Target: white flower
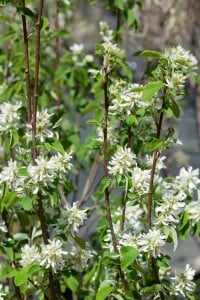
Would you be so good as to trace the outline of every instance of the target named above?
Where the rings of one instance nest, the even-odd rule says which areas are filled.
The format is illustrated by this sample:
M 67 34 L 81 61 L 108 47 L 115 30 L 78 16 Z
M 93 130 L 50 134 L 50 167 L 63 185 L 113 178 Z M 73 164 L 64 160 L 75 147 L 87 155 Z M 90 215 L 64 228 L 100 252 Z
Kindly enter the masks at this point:
M 55 274 L 58 270 L 62 270 L 65 264 L 65 260 L 64 257 L 68 254 L 66 251 L 62 250 L 62 242 L 59 240 L 54 239 L 52 240 L 48 240 L 49 244 L 45 245 L 42 245 L 42 247 L 40 265 L 43 266 L 48 269 L 48 268 L 52 268 L 52 270 Z
M 25 266 L 36 263 L 39 263 L 40 259 L 40 255 L 38 249 L 35 245 L 29 246 L 27 243 L 22 249 L 20 264 L 23 266 Z
M 8 187 L 10 190 L 14 190 L 20 192 L 23 190 L 24 181 L 23 177 L 18 176 L 17 174 L 19 169 L 16 161 L 9 160 L 8 162 L 8 166 L 5 166 L 2 170 L 0 174 L 0 184 L 2 184 L 6 183 Z
M 182 192 L 177 193 L 179 194 L 174 194 L 172 190 L 172 192 L 168 191 L 164 191 L 163 193 L 161 205 L 157 206 L 155 210 L 156 215 L 157 219 L 155 223 L 156 224 L 162 225 L 177 224 L 179 221 L 179 215 L 182 211 L 185 206 L 184 199 L 186 198 L 186 194 Z
M 47 139 L 45 138 L 52 138 L 53 136 L 54 135 L 52 130 L 49 129 L 52 127 L 52 123 L 50 121 L 52 114 L 49 114 L 48 110 L 46 109 L 41 110 L 43 111 L 37 111 L 37 117 L 36 115 L 37 120 L 36 133 L 36 138 L 40 140 L 41 144 L 42 143 Z M 30 140 L 32 137 L 31 129 L 33 127 L 29 124 L 27 124 L 27 128 L 30 130 L 26 133 L 26 135 Z
M 70 51 L 71 51 L 75 54 L 81 54 L 82 53 L 84 49 L 84 45 L 82 44 L 75 44 L 77 43 L 73 44 L 73 45 L 69 47 Z
M 109 91 L 111 95 L 111 104 L 109 108 L 109 113 L 114 115 L 118 115 L 122 118 L 127 117 L 125 116 L 130 115 L 134 108 L 141 107 L 147 105 L 147 102 L 142 101 L 142 94 L 143 86 L 138 84 L 129 84 L 122 80 L 118 80 L 113 83 L 110 88 Z
M 117 151 L 115 153 L 111 158 L 111 160 L 109 163 L 108 169 L 110 174 L 114 176 L 119 175 L 127 175 L 130 171 L 131 173 L 132 169 L 136 164 L 136 156 L 129 147 L 125 146 L 124 148 L 121 146 L 119 146 Z
M 135 248 L 136 249 L 138 248 L 138 244 L 137 246 L 138 241 L 138 237 L 130 232 L 129 233 L 125 233 L 121 234 L 119 241 L 119 244 L 123 246 L 131 246 Z
M 150 178 L 150 174 L 151 170 L 142 170 L 141 168 L 137 167 L 136 167 L 132 170 L 131 177 L 132 181 L 132 185 L 130 189 L 130 192 L 136 192 L 140 195 L 146 194 L 148 193 Z
M 165 50 L 164 56 L 168 61 L 169 65 L 173 70 L 176 69 L 181 70 L 185 73 L 189 73 L 197 68 L 197 60 L 195 56 L 194 56 L 188 51 L 184 49 L 179 45 L 180 46 L 170 48 Z
M 151 229 L 150 229 L 148 233 L 141 234 L 138 239 L 138 241 L 137 243 L 140 249 L 140 251 L 145 252 L 150 256 L 151 255 L 156 258 L 159 254 L 159 249 L 165 245 L 166 236 L 163 234 L 157 229 L 153 229 L 155 228 Z
M 37 165 L 29 165 L 28 167 L 28 171 L 30 178 L 30 183 L 34 185 L 35 187 L 34 191 L 35 195 L 37 193 L 39 188 L 38 184 L 43 184 L 41 185 L 47 186 L 52 182 L 53 182 L 55 174 L 55 166 L 53 162 L 52 161 L 40 156 L 36 159 L 36 161 Z
M 175 277 L 171 278 L 173 281 L 173 289 L 172 293 L 176 295 L 177 296 L 181 295 L 181 296 L 185 297 L 187 293 L 191 293 L 193 292 L 195 288 L 195 284 L 193 281 L 195 274 L 195 270 L 192 269 L 189 264 L 187 264 L 184 272 L 175 272 Z
M 100 24 L 100 34 L 104 42 L 111 42 L 113 39 L 114 34 L 113 30 L 110 30 L 108 24 L 106 22 L 100 21 L 99 26 Z
M 36 165 L 29 164 L 28 168 L 28 172 L 30 177 L 29 184 L 34 185 L 35 187 L 33 193 L 35 194 L 37 193 L 39 189 L 39 185 L 41 185 L 47 187 L 54 181 L 57 176 L 62 177 L 62 175 L 65 175 L 67 169 L 71 169 L 72 165 L 70 161 L 72 157 L 71 152 L 69 153 L 65 153 L 63 154 L 59 153 L 56 155 L 51 157 L 50 159 L 40 156 L 36 159 Z
M 69 267 L 77 271 L 78 272 L 82 272 L 84 269 L 88 267 L 89 260 L 90 260 L 93 258 L 94 254 L 94 252 L 87 248 L 85 249 L 81 248 L 77 245 L 70 245 L 70 246 L 67 257 L 69 262 Z
M 54 168 L 57 172 L 61 174 L 62 173 L 67 171 L 65 170 L 70 170 L 72 166 L 72 164 L 70 162 L 72 158 L 72 152 L 67 153 L 65 152 L 64 154 L 58 153 L 50 159 L 50 161 L 53 165 L 54 163 Z
M 67 222 L 68 225 L 67 225 L 72 234 L 75 233 L 77 233 L 79 229 L 79 227 L 83 225 L 85 220 L 87 219 L 87 209 L 79 209 L 78 206 L 78 202 L 74 202 L 72 206 L 72 207 L 66 205 L 65 207 L 65 211 L 63 213 L 63 217 L 66 218 Z
M 76 66 L 81 67 L 85 65 L 86 63 L 93 62 L 94 58 L 91 54 L 83 55 L 84 45 L 82 44 L 73 44 L 70 48 L 70 49 L 72 53 L 72 59 L 73 61 Z
M 107 72 L 110 72 L 113 67 L 118 66 L 122 64 L 122 60 L 124 55 L 124 52 L 115 44 L 110 43 L 112 42 L 104 42 L 102 45 L 103 49 L 103 53 L 104 59 L 103 64 L 104 68 L 107 68 Z
M 9 230 L 7 228 L 4 220 L 1 220 L 0 223 L 0 231 L 4 232 L 5 233 Z
M 186 80 L 187 77 L 186 76 L 179 72 L 172 72 L 172 74 L 170 74 L 170 76 L 166 78 L 166 86 L 171 89 L 182 90 L 184 88 L 184 84 Z
M 130 231 L 131 232 L 138 232 L 140 231 L 142 227 L 141 218 L 144 213 L 144 212 L 140 207 L 138 204 L 134 204 L 129 201 L 126 204 L 125 216 L 124 225 L 124 232 Z M 122 213 L 122 208 L 118 208 L 114 213 L 114 217 L 121 217 Z M 119 233 L 121 232 L 121 228 L 116 232 L 120 232 Z M 116 223 L 112 224 L 115 225 L 115 224 Z
M 182 188 L 189 193 L 192 193 L 194 189 L 197 189 L 200 183 L 199 173 L 199 169 L 194 169 L 190 166 L 188 169 L 188 170 L 184 167 L 183 166 L 180 170 L 179 176 L 176 177 L 177 183 L 177 184 L 181 185 Z
M 191 220 L 192 225 L 194 225 L 200 222 L 200 200 L 198 201 L 194 201 L 190 202 L 187 206 L 186 204 L 185 211 L 188 213 L 189 217 L 190 222 Z
M 18 113 L 19 108 L 21 108 L 21 103 L 19 102 L 15 104 L 5 102 L 0 105 L 0 131 L 6 131 L 12 128 L 18 128 L 20 117 Z
M 117 142 L 116 134 L 116 130 L 108 123 L 107 130 L 107 139 L 110 144 L 116 144 Z M 97 127 L 97 136 L 96 140 L 102 143 L 103 143 L 104 140 L 103 129 L 102 127 Z
M 166 159 L 166 157 L 164 156 L 162 156 L 158 158 L 156 165 L 156 170 L 159 171 L 163 169 L 166 169 L 166 166 L 164 162 Z M 147 154 L 148 155 L 145 155 L 144 159 L 144 163 L 146 164 L 148 168 L 151 168 L 153 164 L 153 156 L 151 156 Z

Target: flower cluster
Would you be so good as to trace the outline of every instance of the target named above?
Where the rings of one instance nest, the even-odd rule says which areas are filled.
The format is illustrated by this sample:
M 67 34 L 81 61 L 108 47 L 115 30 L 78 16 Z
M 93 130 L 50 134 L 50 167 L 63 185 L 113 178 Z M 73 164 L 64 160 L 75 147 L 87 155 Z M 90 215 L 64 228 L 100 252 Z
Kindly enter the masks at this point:
M 6 166 L 1 170 L 0 177 L 0 184 L 6 184 L 10 190 L 14 190 L 19 192 L 21 191 L 24 184 L 24 180 L 23 177 L 18 176 L 19 167 L 17 166 L 17 162 L 12 160 L 8 161 L 8 166 Z
M 41 256 L 40 256 L 38 248 L 34 245 L 31 246 L 27 244 L 23 246 L 21 250 L 21 257 L 20 264 L 23 266 L 25 266 L 33 264 L 38 264 L 40 261 Z
M 174 191 L 163 190 L 162 200 L 161 205 L 159 205 L 155 208 L 156 218 L 156 224 L 163 225 L 175 225 L 179 223 L 179 216 L 180 214 L 183 210 L 185 206 L 185 202 L 184 201 L 186 197 L 186 194 L 182 192 L 176 193 L 174 193 Z
M 101 20 L 99 24 L 100 26 L 100 34 L 102 38 L 103 42 L 112 42 L 114 35 L 114 34 L 113 30 L 109 29 L 109 27 L 107 23 L 102 21 Z
M 109 122 L 107 125 L 107 141 L 112 145 L 116 144 L 117 142 L 117 136 L 116 131 L 110 124 Z M 103 143 L 104 139 L 103 132 L 103 128 L 99 126 L 98 128 L 97 126 L 97 138 L 94 140 L 101 142 L 99 143 Z
M 62 223 L 67 223 L 67 229 L 73 235 L 78 232 L 79 228 L 84 224 L 84 222 L 87 218 L 87 209 L 79 209 L 78 204 L 78 202 L 74 202 L 72 206 L 66 205 L 64 210 L 63 211 L 63 218 Z
M 91 250 L 87 247 L 85 248 L 81 248 L 76 244 L 72 241 L 69 240 L 68 247 L 68 254 L 67 256 L 69 267 L 78 272 L 81 272 L 87 268 L 90 260 L 94 257 L 95 252 Z
M 36 133 L 36 137 L 41 143 L 45 142 L 46 138 L 52 138 L 54 134 L 52 130 L 51 131 L 52 124 L 50 120 L 52 115 L 52 114 L 49 113 L 47 109 L 43 109 L 42 111 L 37 111 L 37 116 L 36 114 L 37 122 Z M 32 138 L 32 134 L 31 132 L 32 126 L 29 124 L 26 125 L 28 130 L 26 133 L 27 138 L 30 139 Z
M 200 187 L 199 169 L 193 169 L 191 166 L 187 169 L 184 167 L 181 168 L 178 176 L 176 177 L 177 185 L 181 187 L 179 188 L 182 189 L 187 192 L 187 193 L 192 194 L 194 190 Z
M 63 246 L 61 240 L 57 240 L 53 239 L 55 240 L 48 240 L 49 243 L 46 245 L 42 245 L 41 257 L 40 264 L 46 268 L 51 268 L 54 273 L 55 273 L 59 270 L 62 270 L 65 264 L 65 260 L 64 258 L 68 253 L 62 249 Z
M 188 204 L 186 205 L 185 210 L 188 213 L 189 219 L 193 227 L 196 223 L 197 225 L 200 221 L 200 200 L 197 201 L 192 201 Z
M 183 272 L 175 272 L 175 276 L 170 279 L 172 279 L 173 289 L 171 293 L 175 295 L 176 296 L 181 296 L 186 297 L 188 293 L 192 293 L 193 292 L 195 288 L 195 284 L 193 280 L 195 275 L 195 271 L 191 268 L 189 264 L 188 263 L 185 267 L 185 271 Z
M 72 59 L 75 65 L 79 67 L 81 67 L 85 65 L 90 62 L 93 62 L 94 59 L 92 55 L 89 54 L 85 55 L 83 54 L 84 46 L 83 44 L 72 44 L 74 45 L 70 46 L 70 50 L 72 53 Z
M 110 174 L 114 176 L 119 175 L 126 175 L 132 171 L 132 169 L 136 164 L 136 155 L 132 152 L 130 148 L 126 146 L 124 148 L 121 146 L 119 146 L 118 149 L 112 157 L 109 163 L 108 169 Z
M 141 252 L 145 252 L 149 256 L 157 257 L 159 254 L 160 248 L 164 246 L 166 241 L 166 236 L 162 233 L 161 233 L 159 229 L 158 229 L 152 228 L 154 229 L 151 229 L 146 233 L 141 234 L 138 238 L 137 245 L 138 245 Z
M 122 65 L 122 61 L 124 56 L 124 53 L 117 45 L 110 42 L 104 42 L 102 45 L 102 49 L 104 56 L 104 58 L 103 65 L 105 69 L 106 67 L 108 74 L 114 67 Z
M 169 66 L 171 66 L 172 69 L 177 70 L 181 70 L 182 72 L 187 74 L 196 69 L 197 65 L 197 60 L 195 56 L 190 53 L 191 52 L 184 49 L 179 45 L 179 46 L 166 49 L 164 55 L 164 57 L 168 60 Z
M 18 111 L 21 107 L 23 105 L 19 102 L 16 102 L 16 104 L 12 104 L 7 102 L 3 102 L 5 103 L 0 104 L 0 131 L 7 131 L 11 129 L 15 129 L 18 128 L 19 124 L 20 117 Z
M 59 270 L 63 269 L 65 262 L 64 258 L 68 253 L 62 249 L 63 245 L 61 241 L 62 240 L 58 240 L 54 239 L 52 240 L 48 240 L 48 244 L 46 245 L 42 245 L 41 252 L 35 245 L 29 246 L 30 245 L 25 245 L 22 249 L 21 258 L 20 262 L 22 266 L 25 266 L 33 264 L 39 264 L 44 267 L 48 269 L 51 268 L 54 273 L 55 273 Z
M 62 178 L 66 171 L 71 169 L 72 165 L 70 161 L 72 157 L 71 152 L 69 153 L 62 154 L 58 153 L 57 155 L 51 157 L 50 159 L 39 156 L 36 160 L 36 165 L 29 164 L 28 169 L 28 173 L 30 178 L 29 181 L 29 185 L 33 185 L 34 189 L 33 193 L 35 194 L 38 192 L 40 184 L 41 186 L 47 187 L 58 177 Z
M 142 96 L 143 86 L 135 83 L 134 84 L 130 83 L 128 85 L 125 81 L 121 80 L 117 80 L 111 85 L 109 89 L 111 100 L 111 104 L 109 108 L 109 113 L 114 115 L 118 115 L 123 119 L 127 117 L 127 115 L 130 115 L 134 110 L 134 109 L 143 107 L 148 104 L 146 103 L 148 102 L 142 101 Z
M 177 46 L 177 47 L 170 48 L 165 50 L 164 57 L 167 60 L 168 64 L 168 69 L 166 75 L 166 86 L 170 89 L 177 91 L 181 91 L 184 87 L 185 82 L 188 76 L 190 76 L 192 72 L 196 70 L 197 64 L 197 59 L 188 51 L 184 50 L 181 46 Z

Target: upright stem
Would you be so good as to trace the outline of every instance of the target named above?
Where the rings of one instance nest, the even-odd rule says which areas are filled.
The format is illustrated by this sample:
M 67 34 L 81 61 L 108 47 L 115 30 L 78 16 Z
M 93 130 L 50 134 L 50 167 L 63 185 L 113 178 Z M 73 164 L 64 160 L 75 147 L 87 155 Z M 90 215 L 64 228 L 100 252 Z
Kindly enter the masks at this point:
M 38 18 L 36 22 L 36 34 L 35 63 L 34 83 L 34 87 L 33 104 L 32 126 L 32 159 L 34 164 L 36 159 L 37 158 L 36 139 L 37 119 L 37 110 L 38 102 L 39 82 L 39 78 L 40 58 L 40 31 L 41 23 L 43 8 L 44 0 L 40 0 L 39 5 Z
M 39 0 L 38 18 L 36 22 L 36 34 L 35 57 L 35 62 L 34 85 L 33 103 L 32 108 L 33 109 L 32 114 L 32 161 L 34 165 L 36 165 L 37 153 L 36 143 L 37 121 L 38 96 L 39 92 L 39 79 L 40 57 L 40 42 L 41 44 L 40 36 L 41 24 L 44 1 L 45 0 Z M 42 195 L 40 191 L 38 193 L 38 215 L 40 220 L 42 232 L 43 240 L 46 245 L 48 242 L 49 236 L 48 229 L 46 224 L 45 213 L 43 203 Z M 50 300 L 53 300 L 60 299 L 59 295 L 60 291 L 58 287 L 58 282 L 54 281 L 52 270 L 49 273 L 50 298 Z
M 108 118 L 109 99 L 108 94 L 108 74 L 107 69 L 105 66 L 104 73 L 103 87 L 104 91 L 104 118 L 103 137 L 103 154 L 104 160 L 103 162 L 104 178 L 109 176 L 108 171 L 108 143 L 107 138 Z M 110 206 L 110 196 L 109 187 L 107 187 L 104 192 L 105 196 L 105 200 L 107 215 L 108 220 L 112 239 L 113 246 L 116 253 L 119 253 L 118 247 L 118 243 L 116 239 L 113 226 L 111 213 Z
M 57 70 L 59 66 L 60 62 L 60 50 L 59 52 L 60 45 L 60 41 L 59 37 L 56 37 L 55 42 L 55 56 L 56 54 L 55 63 L 55 70 Z M 58 79 L 55 84 L 56 84 L 55 89 L 56 94 L 57 98 L 57 105 L 58 109 L 60 109 L 61 101 L 60 84 Z M 55 23 L 55 28 L 57 32 L 60 28 L 59 19 L 59 12 L 60 8 L 59 5 L 59 1 L 57 0 L 56 2 L 56 6 Z
M 149 189 L 148 194 L 147 213 L 147 223 L 149 228 L 153 227 L 152 226 L 152 217 L 153 197 L 153 188 L 155 176 L 156 169 L 156 165 L 158 160 L 160 156 L 160 151 L 157 149 L 156 149 L 153 155 L 153 161 L 150 178 Z M 163 101 L 160 115 L 157 123 L 156 124 L 157 129 L 156 136 L 158 139 L 160 138 L 163 121 L 164 115 L 163 109 L 165 104 L 165 92 L 167 91 L 164 91 Z M 159 284 L 160 284 L 159 272 L 158 268 L 156 264 L 156 260 L 152 255 L 151 260 L 151 262 L 152 268 L 156 283 Z M 162 300 L 166 299 L 165 298 L 163 292 L 159 291 L 160 298 Z
M 22 25 L 23 29 L 24 45 L 25 66 L 26 87 L 26 91 L 27 109 L 27 120 L 29 124 L 31 121 L 32 114 L 31 109 L 31 100 L 30 81 L 30 76 L 29 57 L 29 51 L 28 36 L 27 29 L 26 16 L 24 15 L 22 15 Z M 22 0 L 22 4 L 24 8 L 25 6 L 25 0 Z
M 108 71 L 106 66 L 104 69 L 103 90 L 104 88 L 104 117 L 103 138 L 103 162 L 104 178 L 109 176 L 108 171 L 108 142 L 107 138 L 108 118 L 109 101 L 108 92 Z M 114 231 L 112 219 L 110 205 L 110 194 L 109 187 L 106 187 L 105 192 L 104 190 L 105 200 L 106 210 L 109 227 L 111 234 L 112 242 L 114 250 L 116 254 L 119 254 L 118 243 Z M 123 271 L 122 272 L 121 267 L 119 264 L 119 274 L 121 278 L 124 290 L 127 290 L 127 284 Z

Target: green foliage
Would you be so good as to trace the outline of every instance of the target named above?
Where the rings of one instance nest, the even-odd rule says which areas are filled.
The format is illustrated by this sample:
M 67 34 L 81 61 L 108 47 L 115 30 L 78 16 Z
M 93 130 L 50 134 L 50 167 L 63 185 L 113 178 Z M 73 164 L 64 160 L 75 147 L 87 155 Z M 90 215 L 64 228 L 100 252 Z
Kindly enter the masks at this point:
M 183 96 L 185 81 L 191 74 L 199 84 L 199 76 L 195 74 L 195 58 L 180 47 L 171 48 L 163 53 L 153 50 L 144 50 L 136 54 L 147 59 L 150 67 L 144 75 L 145 85 L 135 83 L 135 75 L 128 64 L 125 51 L 121 49 L 125 41 L 123 29 L 136 31 L 138 27 L 137 11 L 141 6 L 142 1 L 105 0 L 101 6 L 112 14 L 116 30 L 112 30 L 104 23 L 106 33 L 101 35 L 97 44 L 73 44 L 77 39 L 72 28 L 79 1 L 51 1 L 49 7 L 45 5 L 38 25 L 39 1 L 1 1 L 0 6 L 4 8 L 0 17 L 2 34 L 0 38 L 0 139 L 0 186 L 0 255 L 0 282 L 5 299 L 10 300 L 19 298 L 64 299 L 68 290 L 78 299 L 92 300 L 117 299 L 151 299 L 162 296 L 168 299 L 175 299 L 176 295 L 193 300 L 193 270 L 188 267 L 185 271 L 189 278 L 181 292 L 176 290 L 174 278 L 170 271 L 170 257 L 163 254 L 162 247 L 167 243 L 175 252 L 180 238 L 186 241 L 190 234 L 200 234 L 199 216 L 190 206 L 199 188 L 198 170 L 182 169 L 179 176 L 167 178 L 162 176 L 164 151 L 175 142 L 175 130 L 164 120 L 178 118 L 181 114 L 181 104 L 179 100 Z

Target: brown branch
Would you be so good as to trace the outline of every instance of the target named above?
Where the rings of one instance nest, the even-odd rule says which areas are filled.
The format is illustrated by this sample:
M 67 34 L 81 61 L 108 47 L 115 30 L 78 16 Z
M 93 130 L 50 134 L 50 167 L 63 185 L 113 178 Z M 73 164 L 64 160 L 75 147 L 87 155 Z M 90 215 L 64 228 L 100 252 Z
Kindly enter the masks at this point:
M 39 80 L 40 58 L 40 45 L 41 41 L 40 37 L 41 33 L 41 24 L 44 1 L 45 0 L 40 0 L 39 3 L 38 18 L 36 22 L 36 33 L 35 56 L 35 61 L 34 84 L 34 90 L 33 101 L 32 110 L 33 108 L 32 117 L 32 162 L 36 165 L 37 152 L 36 143 L 37 121 L 38 96 L 39 92 Z M 41 225 L 43 241 L 46 245 L 48 242 L 49 236 L 48 229 L 46 224 L 45 213 L 44 209 L 42 196 L 41 192 L 38 192 L 38 214 Z M 50 299 L 51 300 L 53 300 L 60 299 L 60 293 L 59 282 L 56 281 L 58 280 L 54 280 L 53 274 L 51 270 L 50 269 L 49 274 Z
M 32 158 L 34 165 L 37 156 L 36 141 L 37 120 L 37 111 L 38 103 L 39 83 L 39 78 L 40 58 L 40 41 L 41 43 L 40 37 L 41 29 L 40 31 L 42 16 L 44 0 L 40 0 L 39 5 L 38 18 L 36 22 L 36 36 L 35 55 L 35 63 L 34 82 L 34 88 L 33 103 L 32 108 L 33 106 L 32 125 Z
M 91 193 L 90 192 L 96 176 L 99 166 L 99 152 L 98 152 L 95 157 L 93 164 L 90 170 L 90 173 L 85 184 L 85 186 L 81 197 L 79 201 L 78 202 L 78 207 L 80 207 L 82 203 L 84 203 L 89 197 Z
M 149 228 L 153 227 L 152 226 L 152 217 L 153 197 L 153 190 L 155 175 L 157 162 L 160 156 L 160 152 L 157 148 L 154 152 L 153 157 L 153 162 L 150 176 L 150 180 L 148 194 L 147 213 L 147 223 Z M 164 115 L 163 109 L 165 104 L 165 95 L 166 91 L 164 89 L 164 93 L 162 106 L 161 111 L 158 122 L 156 122 L 157 131 L 156 134 L 156 138 L 160 139 Z M 156 283 L 159 284 L 160 284 L 159 272 L 158 268 L 156 264 L 156 260 L 152 255 L 151 260 L 151 262 L 152 268 Z M 159 291 L 160 298 L 162 300 L 166 299 L 165 298 L 163 292 Z
M 55 70 L 57 70 L 59 66 L 60 62 L 60 50 L 59 52 L 60 44 L 60 40 L 58 36 L 57 36 L 55 40 L 55 56 L 56 54 L 55 63 Z M 57 98 L 57 105 L 58 109 L 60 109 L 61 103 L 60 83 L 58 79 L 55 84 L 56 84 L 55 89 L 56 94 Z M 59 1 L 57 0 L 56 2 L 56 6 L 55 23 L 55 27 L 56 31 L 59 31 L 60 27 L 59 20 L 59 12 L 60 8 L 59 5 Z
M 108 141 L 107 137 L 108 119 L 109 100 L 108 93 L 108 71 L 106 66 L 104 69 L 103 89 L 104 91 L 104 116 L 103 137 L 103 168 L 104 178 L 109 177 L 108 170 Z M 110 194 L 109 187 L 106 187 L 104 192 L 105 198 L 106 213 L 110 231 L 111 235 L 112 242 L 115 253 L 119 255 L 118 242 L 116 238 L 113 225 L 111 212 L 110 205 Z M 121 278 L 124 290 L 127 290 L 128 286 L 123 272 L 120 265 L 119 266 L 119 274 Z
M 24 45 L 25 66 L 25 70 L 26 86 L 26 92 L 27 110 L 27 120 L 29 124 L 31 121 L 32 114 L 31 109 L 31 100 L 30 81 L 30 76 L 29 57 L 29 49 L 28 36 L 27 29 L 26 16 L 24 15 L 22 15 L 22 25 L 23 29 Z M 25 6 L 25 0 L 22 0 L 22 4 L 24 8 Z

